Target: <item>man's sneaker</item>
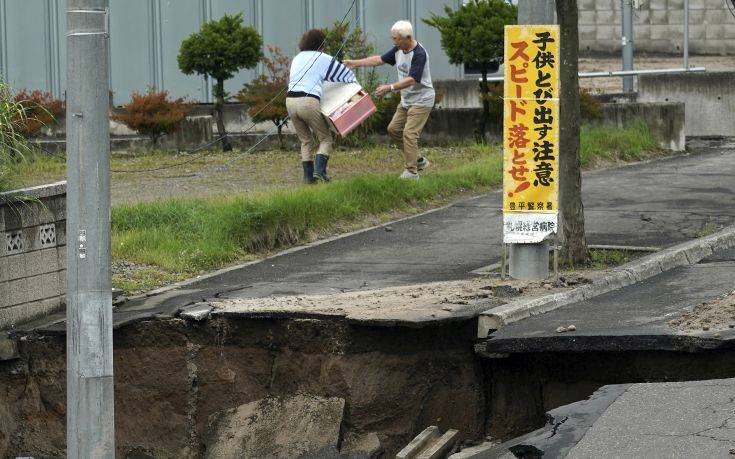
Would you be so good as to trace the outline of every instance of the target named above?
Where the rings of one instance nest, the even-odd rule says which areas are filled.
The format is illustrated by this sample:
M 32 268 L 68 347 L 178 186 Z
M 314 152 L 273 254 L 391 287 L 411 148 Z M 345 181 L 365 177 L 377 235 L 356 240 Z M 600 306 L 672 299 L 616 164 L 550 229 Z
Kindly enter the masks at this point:
M 430 166 L 430 162 L 427 158 L 423 157 L 420 157 L 417 162 L 417 169 L 420 171 L 425 169 Z
M 400 179 L 417 180 L 419 179 L 419 175 L 418 173 L 414 173 L 406 169 L 399 177 Z

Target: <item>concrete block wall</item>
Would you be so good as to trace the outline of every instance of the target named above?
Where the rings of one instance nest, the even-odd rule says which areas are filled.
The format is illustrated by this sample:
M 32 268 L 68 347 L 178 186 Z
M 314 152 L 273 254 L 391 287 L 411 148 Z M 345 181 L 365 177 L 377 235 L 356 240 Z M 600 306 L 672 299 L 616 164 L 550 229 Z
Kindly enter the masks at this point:
M 683 47 L 684 0 L 641 0 L 641 8 L 634 10 L 634 47 L 637 52 L 682 54 Z M 727 8 L 723 0 L 690 0 L 689 27 L 689 48 L 691 54 L 725 55 L 735 52 L 735 18 Z M 579 14 L 580 50 L 595 52 L 621 52 L 622 26 L 621 0 L 579 0 Z
M 663 102 L 659 103 L 626 102 L 622 103 L 602 103 L 603 117 L 601 124 L 622 128 L 633 120 L 641 120 L 646 124 L 652 135 L 661 148 L 673 151 L 684 151 L 686 147 L 685 124 L 685 106 L 683 103 Z
M 707 72 L 702 74 L 652 75 L 640 75 L 638 82 L 638 101 L 643 102 L 676 102 L 685 104 L 685 135 L 690 136 L 735 136 L 735 72 Z
M 0 194 L 0 271 L 0 329 L 6 329 L 18 324 L 58 311 L 63 305 L 66 286 L 66 186 L 64 182 L 20 190 Z

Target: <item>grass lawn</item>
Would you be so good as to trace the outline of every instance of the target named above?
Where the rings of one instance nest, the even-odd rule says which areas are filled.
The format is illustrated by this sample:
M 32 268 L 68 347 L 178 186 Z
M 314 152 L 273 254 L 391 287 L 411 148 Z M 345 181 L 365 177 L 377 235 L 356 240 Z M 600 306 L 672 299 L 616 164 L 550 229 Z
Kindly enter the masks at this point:
M 400 152 L 393 148 L 378 147 L 361 150 L 336 152 L 330 164 L 331 172 L 337 179 L 327 185 L 307 186 L 300 184 L 300 164 L 296 152 L 266 152 L 243 156 L 232 163 L 232 154 L 213 153 L 197 158 L 186 166 L 143 174 L 113 173 L 113 283 L 127 292 L 141 291 L 232 264 L 254 259 L 282 248 L 420 211 L 469 193 L 485 191 L 501 184 L 502 155 L 499 145 L 466 145 L 447 148 L 428 148 L 423 150 L 434 165 L 418 182 L 403 182 L 396 177 L 402 169 Z M 591 168 L 663 155 L 643 124 L 637 123 L 626 129 L 582 127 L 582 167 Z M 17 166 L 16 172 L 26 184 L 63 179 L 63 161 L 45 157 Z M 156 153 L 113 155 L 112 170 L 136 170 L 183 162 L 188 158 Z

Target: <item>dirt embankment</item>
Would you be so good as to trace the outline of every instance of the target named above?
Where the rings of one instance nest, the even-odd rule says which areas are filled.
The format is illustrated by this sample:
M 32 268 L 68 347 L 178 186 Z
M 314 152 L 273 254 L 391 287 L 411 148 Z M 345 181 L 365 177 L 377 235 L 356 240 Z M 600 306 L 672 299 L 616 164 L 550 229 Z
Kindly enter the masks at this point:
M 484 431 L 484 397 L 482 368 L 473 353 L 474 323 L 470 321 L 419 329 L 354 326 L 343 320 L 242 320 L 218 317 L 201 324 L 175 319 L 142 322 L 115 330 L 115 360 L 116 444 L 118 457 L 188 458 L 204 456 L 203 440 L 210 415 L 267 397 L 306 394 L 345 399 L 345 435 L 376 432 L 387 453 L 391 456 L 427 425 L 459 429 L 465 438 L 481 438 Z M 65 385 L 64 336 L 31 336 L 20 342 L 20 359 L 0 363 L 0 457 L 20 455 L 64 457 Z

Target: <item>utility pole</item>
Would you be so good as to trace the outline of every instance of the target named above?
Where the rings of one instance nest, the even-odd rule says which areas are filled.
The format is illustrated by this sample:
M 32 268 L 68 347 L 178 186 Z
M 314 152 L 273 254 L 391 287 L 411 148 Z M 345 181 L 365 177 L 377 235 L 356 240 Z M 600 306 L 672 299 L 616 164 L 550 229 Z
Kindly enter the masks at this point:
M 634 0 L 621 0 L 622 4 L 622 37 L 623 71 L 633 71 L 634 40 L 633 29 L 633 6 Z M 623 76 L 623 91 L 630 94 L 634 89 L 634 76 Z
M 538 243 L 516 244 L 509 244 L 509 273 L 512 278 L 517 279 L 540 280 L 548 278 L 549 274 L 549 240 Z M 518 7 L 518 25 L 534 25 L 555 24 L 555 0 L 519 0 Z
M 518 5 L 518 24 L 534 25 L 549 24 L 555 24 L 555 4 L 554 0 L 519 0 Z
M 689 0 L 684 0 L 684 26 L 683 49 L 683 65 L 685 70 L 689 71 L 689 19 L 690 9 Z
M 108 106 L 109 102 L 108 67 L 108 26 L 109 0 L 67 0 L 67 96 L 66 100 L 67 164 L 67 451 L 68 458 L 114 458 L 114 415 L 111 276 L 110 263 L 110 186 Z

